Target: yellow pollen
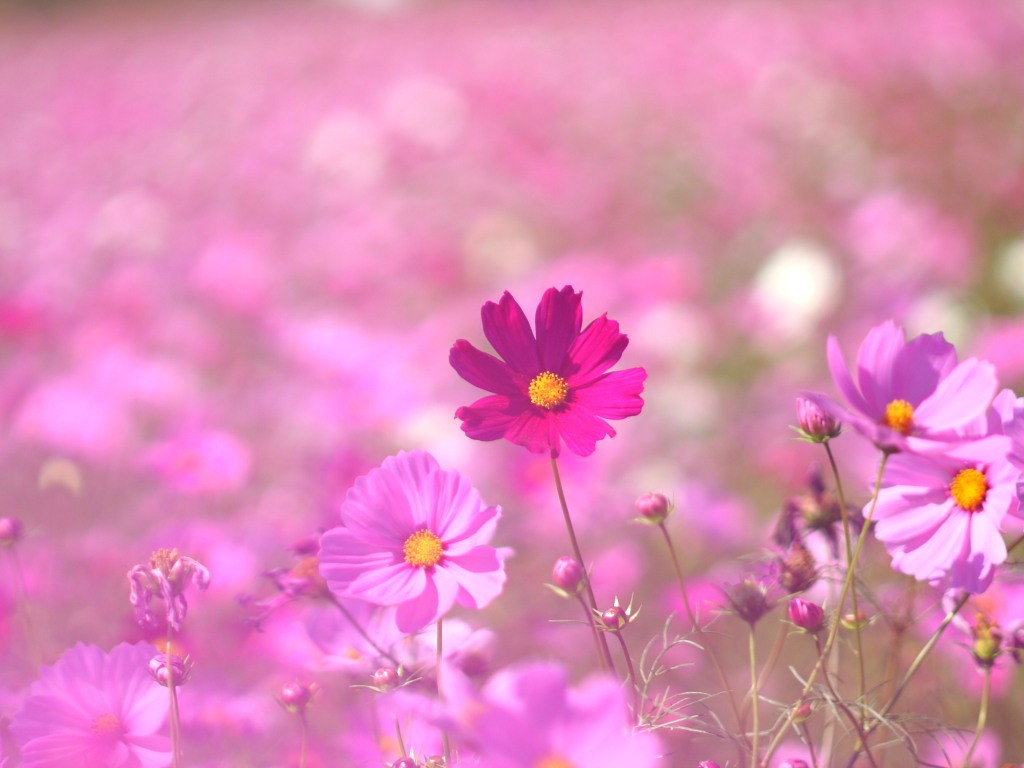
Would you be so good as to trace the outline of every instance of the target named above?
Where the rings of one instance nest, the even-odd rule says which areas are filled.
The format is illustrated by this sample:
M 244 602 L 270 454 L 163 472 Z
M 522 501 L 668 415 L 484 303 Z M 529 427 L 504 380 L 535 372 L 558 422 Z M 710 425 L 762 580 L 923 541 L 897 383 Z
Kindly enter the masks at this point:
M 91 725 L 91 729 L 93 733 L 99 736 L 120 736 L 123 732 L 122 725 L 118 717 L 113 714 L 104 714 L 94 719 Z
M 568 384 L 563 378 L 549 371 L 545 371 L 536 376 L 529 385 L 528 392 L 531 403 L 549 410 L 561 405 L 566 401 L 568 394 Z
M 985 474 L 977 469 L 969 468 L 960 471 L 954 478 L 950 486 L 951 497 L 963 509 L 970 512 L 978 510 L 985 500 L 989 486 Z
M 429 530 L 424 529 L 416 532 L 409 536 L 404 543 L 403 550 L 405 562 L 416 567 L 431 567 L 435 565 L 442 559 L 444 546 L 440 538 Z
M 543 758 L 536 763 L 534 768 L 575 768 L 574 764 L 567 759 L 559 755 L 550 755 Z
M 904 435 L 909 435 L 913 426 L 914 407 L 907 401 L 901 399 L 897 399 L 890 402 L 886 407 L 883 423 Z
M 171 569 L 179 559 L 179 551 L 175 548 L 169 549 L 163 548 L 155 551 L 151 554 L 150 563 L 152 569 L 162 571 L 165 575 L 169 575 Z

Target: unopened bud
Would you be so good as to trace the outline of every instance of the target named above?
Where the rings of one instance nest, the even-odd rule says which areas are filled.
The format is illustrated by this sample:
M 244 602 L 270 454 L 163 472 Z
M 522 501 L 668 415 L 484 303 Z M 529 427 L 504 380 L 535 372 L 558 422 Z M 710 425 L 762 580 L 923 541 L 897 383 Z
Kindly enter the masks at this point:
M 192 664 L 187 660 L 173 654 L 170 655 L 170 663 L 168 664 L 166 654 L 157 654 L 149 661 L 149 673 L 161 685 L 167 688 L 173 676 L 173 685 L 180 686 L 185 684 L 191 676 Z
M 869 619 L 867 615 L 864 611 L 859 611 L 855 614 L 851 612 L 844 614 L 840 621 L 841 625 L 846 629 L 852 631 L 856 629 L 865 629 L 869 624 Z
M 372 677 L 374 686 L 382 691 L 387 691 L 396 687 L 400 681 L 400 674 L 395 668 L 389 667 L 381 667 L 373 673 Z
M 23 525 L 20 519 L 13 517 L 2 517 L 0 520 L 0 547 L 11 547 L 18 543 L 22 537 L 23 533 Z
M 308 685 L 297 682 L 290 682 L 281 687 L 278 698 L 283 707 L 292 714 L 302 714 L 319 689 L 315 682 Z
M 824 409 L 812 396 L 799 396 L 797 400 L 797 414 L 799 430 L 806 439 L 818 443 L 823 443 L 838 436 L 841 430 L 841 423 Z
M 601 615 L 601 620 L 604 625 L 609 628 L 617 631 L 623 629 L 629 622 L 627 613 L 621 606 L 615 606 L 604 611 Z
M 579 562 L 570 556 L 563 556 L 556 561 L 552 571 L 552 580 L 555 586 L 562 590 L 570 596 L 579 594 L 585 585 L 585 573 Z
M 791 622 L 800 628 L 812 634 L 820 632 L 825 627 L 825 613 L 822 607 L 808 600 L 801 598 L 795 598 L 789 602 L 788 611 Z
M 1003 633 L 998 624 L 989 620 L 986 616 L 979 614 L 973 632 L 974 637 L 972 650 L 976 660 L 981 667 L 991 667 L 1000 653 L 1004 637 Z
M 808 720 L 812 714 L 812 708 L 810 704 L 805 702 L 794 707 L 793 714 L 794 723 L 802 723 Z
M 658 493 L 646 493 L 639 497 L 635 502 L 635 508 L 641 519 L 654 524 L 662 524 L 672 511 L 672 506 L 668 499 L 665 495 Z

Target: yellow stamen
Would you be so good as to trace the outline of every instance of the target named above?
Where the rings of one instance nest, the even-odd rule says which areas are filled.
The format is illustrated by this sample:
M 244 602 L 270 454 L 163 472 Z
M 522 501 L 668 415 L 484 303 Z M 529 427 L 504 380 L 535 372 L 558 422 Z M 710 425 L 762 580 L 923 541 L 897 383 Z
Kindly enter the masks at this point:
M 404 543 L 403 550 L 405 562 L 416 567 L 431 567 L 435 565 L 442 559 L 444 546 L 442 540 L 435 534 L 425 529 L 416 532 L 409 536 Z
M 153 570 L 160 570 L 166 575 L 170 574 L 171 569 L 179 559 L 180 555 L 176 548 L 163 548 L 155 551 L 151 554 L 150 561 L 150 565 Z
M 95 735 L 108 737 L 115 736 L 119 736 L 123 734 L 123 727 L 118 717 L 113 714 L 104 714 L 94 719 L 91 725 L 91 730 Z
M 907 401 L 901 399 L 897 399 L 890 402 L 886 407 L 883 422 L 891 428 L 905 435 L 909 435 L 913 427 L 914 407 Z
M 535 764 L 535 768 L 575 768 L 574 764 L 567 759 L 559 755 L 550 755 L 543 758 Z
M 955 476 L 950 486 L 951 497 L 965 511 L 973 512 L 979 509 L 985 500 L 989 486 L 985 474 L 977 469 L 969 468 L 961 471 Z
M 529 385 L 528 392 L 531 403 L 549 410 L 561 405 L 566 401 L 568 394 L 568 384 L 563 378 L 549 371 L 545 371 L 536 376 Z

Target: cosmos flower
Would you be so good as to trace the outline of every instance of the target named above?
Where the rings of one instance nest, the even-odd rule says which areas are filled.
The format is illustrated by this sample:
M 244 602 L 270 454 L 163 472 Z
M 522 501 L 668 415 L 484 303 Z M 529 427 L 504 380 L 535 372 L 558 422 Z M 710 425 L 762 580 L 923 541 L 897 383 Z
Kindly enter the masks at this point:
M 187 603 L 184 593 L 190 583 L 194 583 L 204 591 L 210 584 L 210 573 L 203 564 L 192 558 L 179 555 L 178 549 L 159 549 L 152 554 L 148 565 L 136 565 L 129 570 L 128 575 L 131 587 L 130 601 L 135 608 L 137 620 L 143 627 L 152 627 L 158 624 L 150 606 L 155 596 L 160 596 L 164 601 L 168 626 L 180 631 L 187 612 Z
M 895 569 L 921 580 L 940 582 L 949 577 L 949 587 L 976 594 L 984 591 L 992 581 L 996 567 L 1007 558 L 1007 550 L 1001 534 L 1005 517 L 1020 513 L 1016 487 L 1022 473 L 1008 461 L 1011 440 L 1004 436 L 993 436 L 984 439 L 948 446 L 936 453 L 901 453 L 890 458 L 879 494 L 875 514 L 877 538 L 886 545 Z
M 122 643 L 107 653 L 95 646 L 79 644 L 65 653 L 54 666 L 43 668 L 22 709 L 14 718 L 11 728 L 20 746 L 23 768 L 163 768 L 171 763 L 171 741 L 160 733 L 168 716 L 168 694 L 149 675 L 149 662 L 157 652 L 151 645 Z
M 871 329 L 858 350 L 856 384 L 847 366 L 836 338 L 831 335 L 828 342 L 828 361 L 835 382 L 849 404 L 849 410 L 824 395 L 804 394 L 836 418 L 848 423 L 885 451 L 903 450 L 914 441 L 957 440 L 961 431 L 985 413 L 996 392 L 997 384 L 995 369 L 990 363 L 973 358 L 958 363 L 955 349 L 940 333 L 917 336 L 907 343 L 904 330 L 891 320 Z
M 604 676 L 593 676 L 576 688 L 569 688 L 566 668 L 552 663 L 533 663 L 505 669 L 493 676 L 480 692 L 466 678 L 453 669 L 445 670 L 442 684 L 451 726 L 461 741 L 476 750 L 484 764 L 492 768 L 571 768 L 579 766 L 629 765 L 633 768 L 648 768 L 661 764 L 658 739 L 651 733 L 632 733 L 624 690 L 619 680 Z
M 581 295 L 568 286 L 560 289 L 547 289 L 536 311 L 536 338 L 521 307 L 507 291 L 497 304 L 488 301 L 481 310 L 485 335 L 502 360 L 479 350 L 465 340 L 458 340 L 450 351 L 450 363 L 463 379 L 474 385 L 493 393 L 455 411 L 464 431 L 471 438 L 481 440 L 507 439 L 532 451 L 558 456 L 563 441 L 572 452 L 585 457 L 593 452 L 597 441 L 616 432 L 605 419 L 620 419 L 639 414 L 644 404 L 640 397 L 647 374 L 643 367 L 607 372 L 621 357 L 629 339 L 618 331 L 618 323 L 602 315 L 582 329 Z
M 471 608 L 483 608 L 500 593 L 506 578 L 503 561 L 512 551 L 488 546 L 501 513 L 499 506 L 486 506 L 468 480 L 458 472 L 442 470 L 432 456 L 424 451 L 402 452 L 385 460 L 380 467 L 358 479 L 347 495 L 341 509 L 341 525 L 326 532 L 321 538 L 320 573 L 337 597 L 355 597 L 375 604 L 399 606 L 394 620 L 401 631 L 410 634 L 438 620 L 456 603 Z

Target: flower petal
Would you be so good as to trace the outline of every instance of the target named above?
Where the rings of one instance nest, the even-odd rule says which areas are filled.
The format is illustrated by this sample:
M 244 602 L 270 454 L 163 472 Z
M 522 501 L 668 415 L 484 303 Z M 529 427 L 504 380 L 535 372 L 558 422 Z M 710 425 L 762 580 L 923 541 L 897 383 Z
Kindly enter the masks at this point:
M 380 605 L 398 605 L 417 598 L 424 592 L 427 579 L 423 569 L 402 561 L 387 566 L 368 569 L 352 580 L 346 595 L 354 597 Z
M 514 370 L 531 378 L 540 372 L 536 340 L 522 309 L 507 290 L 497 304 L 490 302 L 485 303 L 481 311 L 484 334 L 495 350 Z
M 590 455 L 595 449 L 597 441 L 607 436 L 612 436 L 616 434 L 614 429 L 602 419 L 592 413 L 585 407 L 578 404 L 556 413 L 555 420 L 558 436 L 565 441 L 567 447 L 574 453 L 581 456 Z
M 830 336 L 827 345 L 827 355 L 829 367 L 836 384 L 846 399 L 855 410 L 868 415 L 873 419 L 880 418 L 881 412 L 879 408 L 869 408 L 868 404 L 855 385 L 845 361 L 838 341 L 834 336 Z
M 528 413 L 532 416 L 533 409 L 524 396 L 511 397 L 504 395 L 492 395 L 480 399 L 469 406 L 464 406 L 457 409 L 455 416 L 462 421 L 461 427 L 464 433 L 471 438 L 486 441 L 500 439 L 506 437 L 524 415 Z
M 916 424 L 926 427 L 931 432 L 947 431 L 968 423 L 984 414 L 996 393 L 998 387 L 996 371 L 991 363 L 972 358 L 962 362 L 940 382 L 932 395 L 923 401 L 915 411 L 914 418 Z
M 920 335 L 909 341 L 898 354 L 893 366 L 892 374 L 893 396 L 903 399 L 916 407 L 934 391 L 943 377 L 947 375 L 957 364 L 957 354 L 954 346 L 946 341 L 942 333 Z
M 477 387 L 498 394 L 513 395 L 524 391 L 529 382 L 519 380 L 524 378 L 522 374 L 517 374 L 507 364 L 493 356 L 478 349 L 467 341 L 459 339 L 452 347 L 449 357 L 450 364 L 463 379 Z
M 566 286 L 559 290 L 550 287 L 544 294 L 536 311 L 536 329 L 540 368 L 561 375 L 566 375 L 566 358 L 570 347 L 579 335 L 582 323 L 581 293 L 574 292 L 571 286 Z
M 446 558 L 444 567 L 459 586 L 458 603 L 469 608 L 483 608 L 500 594 L 506 581 L 506 575 L 502 561 L 513 552 L 507 548 L 498 549 L 487 546 L 479 546 L 459 556 Z
M 564 373 L 571 384 L 582 385 L 604 372 L 618 361 L 628 344 L 628 337 L 619 332 L 619 324 L 605 314 L 588 324 L 574 341 L 568 352 L 569 361 Z
M 369 570 L 374 572 L 401 562 L 396 552 L 381 549 L 373 542 L 368 543 L 362 540 L 358 534 L 344 527 L 337 527 L 324 533 L 320 541 L 319 564 L 320 574 L 327 582 L 333 592 L 340 595 L 347 595 L 350 585 L 361 575 Z
M 899 396 L 893 393 L 893 370 L 897 357 L 906 344 L 904 330 L 890 320 L 870 330 L 858 350 L 857 361 L 858 380 L 860 391 L 868 405 L 875 411 L 882 409 L 892 400 Z
M 597 416 L 608 419 L 620 419 L 639 414 L 645 404 L 641 396 L 648 373 L 642 368 L 632 368 L 605 374 L 583 386 L 572 389 L 574 401 Z
M 396 624 L 399 630 L 405 634 L 412 634 L 435 622 L 442 614 L 438 588 L 433 578 L 425 578 L 424 587 L 421 593 L 416 597 L 405 601 L 400 604 L 396 612 Z M 422 569 L 418 569 L 422 573 Z

